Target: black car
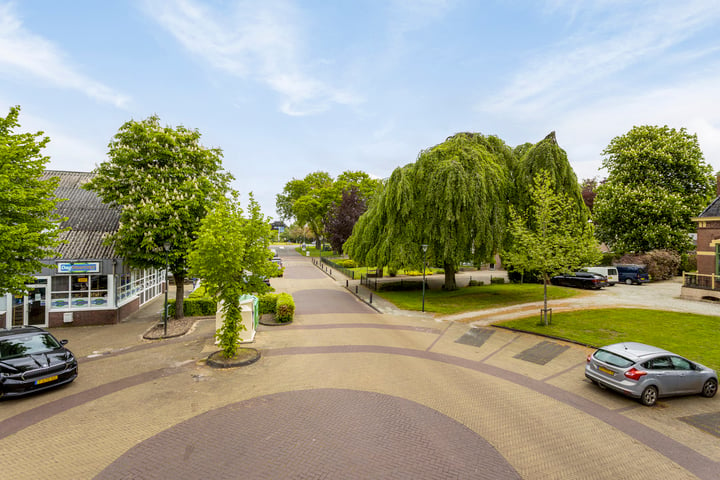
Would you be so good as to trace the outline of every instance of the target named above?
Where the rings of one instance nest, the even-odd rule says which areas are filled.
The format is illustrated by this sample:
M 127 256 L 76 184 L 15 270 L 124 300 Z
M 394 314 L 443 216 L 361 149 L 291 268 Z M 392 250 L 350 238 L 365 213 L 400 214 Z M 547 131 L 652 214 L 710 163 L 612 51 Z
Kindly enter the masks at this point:
M 72 382 L 78 376 L 78 368 L 77 361 L 72 353 L 64 347 L 68 340 L 58 341 L 52 334 L 40 328 L 32 326 L 22 326 L 9 329 L 0 329 L 0 397 L 10 397 L 19 396 L 51 388 Z
M 588 272 L 575 272 L 552 277 L 550 282 L 554 285 L 580 288 L 597 289 L 608 286 L 607 277 L 600 274 Z

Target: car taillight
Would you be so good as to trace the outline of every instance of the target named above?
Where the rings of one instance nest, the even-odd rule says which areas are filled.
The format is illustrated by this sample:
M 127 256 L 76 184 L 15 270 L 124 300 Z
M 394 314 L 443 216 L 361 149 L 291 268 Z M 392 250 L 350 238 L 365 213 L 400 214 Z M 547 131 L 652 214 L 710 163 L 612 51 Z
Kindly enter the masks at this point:
M 589 363 L 591 361 L 592 353 L 590 355 L 589 353 L 586 359 L 587 363 Z
M 638 381 L 642 376 L 647 375 L 647 372 L 637 370 L 634 368 L 629 369 L 624 375 L 628 378 L 635 381 Z

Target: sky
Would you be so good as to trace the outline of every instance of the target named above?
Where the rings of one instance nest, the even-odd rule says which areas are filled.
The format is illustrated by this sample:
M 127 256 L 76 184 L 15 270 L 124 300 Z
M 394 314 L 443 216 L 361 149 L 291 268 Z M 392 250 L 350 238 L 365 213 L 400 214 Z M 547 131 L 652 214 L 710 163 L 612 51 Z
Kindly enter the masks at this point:
M 274 198 L 290 180 L 323 170 L 334 177 L 346 170 L 360 170 L 378 178 L 389 177 L 395 168 L 415 161 L 418 153 L 461 131 L 497 135 L 512 147 L 526 142 L 537 143 L 553 130 L 579 179 L 605 176 L 602 152 L 612 139 L 639 125 L 664 125 L 696 134 L 707 164 L 720 171 L 720 6 L 716 0 L 651 1 L 603 0 L 258 0 L 72 0 L 0 0 L 0 116 L 19 104 L 21 131 L 43 131 L 51 140 L 44 152 L 49 157 L 48 170 L 91 171 L 107 158 L 108 144 L 124 122 L 158 115 L 162 124 L 198 129 L 203 146 L 223 149 L 223 167 L 235 177 L 232 186 L 244 196 L 252 192 L 266 215 L 278 220 Z

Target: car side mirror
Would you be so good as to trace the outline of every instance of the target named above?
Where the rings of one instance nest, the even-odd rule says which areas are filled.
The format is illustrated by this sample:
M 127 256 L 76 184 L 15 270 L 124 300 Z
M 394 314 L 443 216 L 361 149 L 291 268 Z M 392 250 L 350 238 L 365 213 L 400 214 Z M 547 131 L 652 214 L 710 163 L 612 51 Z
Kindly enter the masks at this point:
M 66 339 L 64 339 L 60 341 L 61 346 L 62 345 L 66 345 L 68 342 L 68 340 Z

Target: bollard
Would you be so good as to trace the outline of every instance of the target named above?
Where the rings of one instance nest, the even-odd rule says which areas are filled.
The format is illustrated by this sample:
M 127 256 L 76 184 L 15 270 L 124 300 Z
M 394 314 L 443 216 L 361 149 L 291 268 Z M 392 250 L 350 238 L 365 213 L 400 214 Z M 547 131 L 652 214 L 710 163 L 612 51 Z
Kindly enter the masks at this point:
M 355 289 L 355 293 L 357 296 L 358 292 L 358 287 L 356 284 Z
M 349 288 L 349 280 L 346 279 L 346 288 Z
M 369 298 L 369 303 L 372 304 L 372 300 L 373 296 L 372 297 L 372 293 L 371 291 Z

